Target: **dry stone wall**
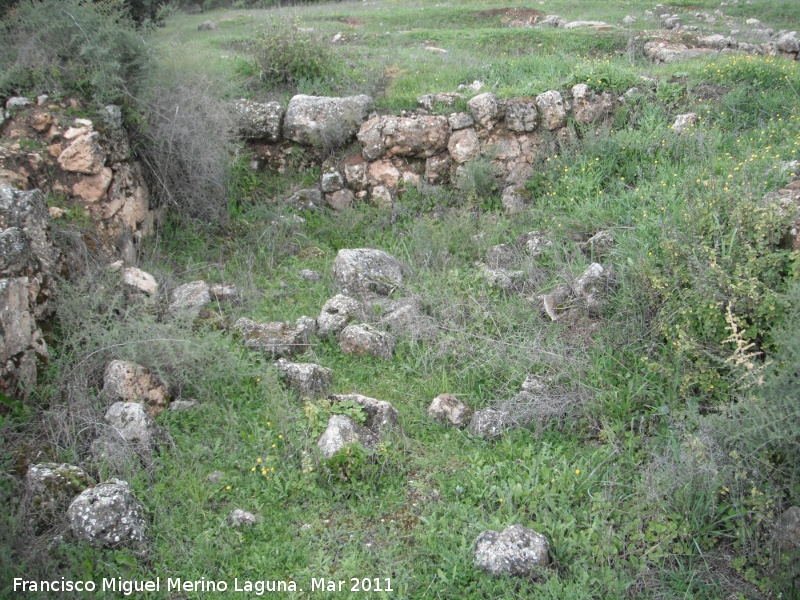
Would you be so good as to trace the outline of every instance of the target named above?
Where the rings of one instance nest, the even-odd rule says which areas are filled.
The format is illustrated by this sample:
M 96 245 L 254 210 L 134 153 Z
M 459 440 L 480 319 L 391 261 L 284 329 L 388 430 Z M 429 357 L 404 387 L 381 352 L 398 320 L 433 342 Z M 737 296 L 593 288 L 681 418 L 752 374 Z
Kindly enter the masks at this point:
M 490 92 L 473 96 L 468 103 L 468 112 L 455 112 L 448 115 L 434 115 L 424 108 L 395 115 L 367 114 L 373 103 L 363 96 L 335 100 L 295 96 L 284 115 L 277 103 L 259 104 L 242 100 L 238 105 L 243 135 L 250 140 L 259 164 L 282 170 L 292 153 L 286 140 L 320 147 L 319 140 L 335 140 L 339 146 L 356 138 L 362 149 L 338 161 L 323 163 L 321 180 L 314 192 L 323 197 L 328 206 L 337 210 L 345 209 L 357 200 L 369 200 L 380 206 L 389 206 L 403 186 L 421 183 L 440 184 L 457 183 L 468 162 L 482 157 L 494 163 L 504 184 L 508 186 L 522 185 L 534 173 L 535 165 L 555 153 L 558 141 L 567 141 L 569 120 L 582 125 L 600 125 L 609 119 L 622 99 L 608 93 L 596 93 L 584 84 L 578 84 L 565 94 L 553 89 L 535 97 L 500 99 Z M 419 98 L 422 106 L 444 101 L 453 103 L 452 93 L 442 100 L 439 94 L 433 99 L 427 96 Z M 301 126 L 313 129 L 315 143 L 310 143 L 311 136 L 297 136 L 299 114 Z M 342 123 L 342 106 L 351 106 L 345 128 Z M 283 138 L 277 140 L 276 131 L 283 130 Z M 357 117 L 362 119 L 357 127 L 352 126 Z
M 40 189 L 51 197 L 50 217 L 85 215 L 91 223 L 94 237 L 108 256 L 120 255 L 128 262 L 134 262 L 135 246 L 140 239 L 151 234 L 160 214 L 151 210 L 148 189 L 139 163 L 134 160 L 127 134 L 123 128 L 120 110 L 117 106 L 107 106 L 99 118 L 93 120 L 70 117 L 68 113 L 69 105 L 53 103 L 43 96 L 36 103 L 25 98 L 7 99 L 0 124 L 0 182 L 18 190 Z

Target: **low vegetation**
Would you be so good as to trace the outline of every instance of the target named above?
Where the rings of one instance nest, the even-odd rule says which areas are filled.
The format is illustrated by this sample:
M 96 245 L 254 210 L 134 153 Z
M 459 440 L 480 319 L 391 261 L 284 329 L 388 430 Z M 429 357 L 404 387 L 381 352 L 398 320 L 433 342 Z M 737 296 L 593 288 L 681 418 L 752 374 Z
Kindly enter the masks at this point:
M 61 286 L 50 342 L 53 356 L 29 402 L 8 401 L 0 424 L 1 594 L 13 578 L 132 579 L 286 580 L 388 578 L 398 598 L 789 598 L 798 595 L 798 555 L 774 544 L 773 525 L 785 508 L 800 505 L 797 398 L 800 312 L 798 254 L 783 237 L 795 217 L 764 198 L 800 176 L 800 68 L 787 58 L 723 54 L 658 66 L 643 56 L 643 32 L 658 27 L 645 13 L 652 2 L 535 5 L 548 13 L 616 23 L 632 13 L 638 22 L 606 31 L 505 27 L 505 14 L 482 2 L 338 2 L 288 7 L 171 14 L 162 27 L 143 32 L 91 4 L 44 1 L 41 13 L 22 3 L 1 25 L 19 43 L 0 52 L 0 91 L 80 93 L 98 103 L 124 101 L 154 193 L 170 213 L 160 232 L 144 244 L 139 263 L 166 285 L 152 302 L 137 303 L 114 291 L 114 275 L 93 273 Z M 347 211 L 298 210 L 285 201 L 292 191 L 319 181 L 319 168 L 289 168 L 283 173 L 251 171 L 227 107 L 235 97 L 285 100 L 294 94 L 372 94 L 380 111 L 412 110 L 421 94 L 451 90 L 478 79 L 499 97 L 528 96 L 581 83 L 620 95 L 635 87 L 605 128 L 572 126 L 571 133 L 525 185 L 532 204 L 518 215 L 504 215 L 494 165 L 484 157 L 468 163 L 455 187 L 408 186 L 391 209 L 362 203 Z M 401 333 L 392 361 L 342 354 L 334 340 L 315 340 L 302 359 L 334 370 L 333 393 L 359 393 L 393 403 L 403 426 L 373 451 L 352 447 L 326 462 L 316 459 L 316 441 L 331 413 L 365 419 L 358 406 L 298 400 L 281 386 L 269 358 L 243 349 L 237 332 L 164 318 L 165 291 L 194 279 L 237 284 L 243 302 L 217 308 L 217 322 L 246 318 L 281 321 L 316 315 L 335 291 L 331 271 L 338 249 L 361 247 L 385 249 L 409 266 L 411 273 L 396 296 L 419 296 L 428 322 Z M 201 401 L 198 409 L 159 416 L 175 445 L 128 479 L 149 513 L 151 543 L 144 554 L 125 549 L 101 551 L 58 535 L 64 526 L 38 536 L 28 527 L 18 491 L 25 466 L 41 460 L 81 461 L 105 406 L 99 392 L 103 365 L 116 358 L 137 361 L 160 375 L 176 397 Z M 488 576 L 473 566 L 472 546 L 480 531 L 521 523 L 549 537 L 553 564 L 538 580 Z M 614 244 L 601 260 L 614 267 L 614 291 L 598 317 L 555 323 L 541 313 L 537 295 L 571 281 L 598 257 L 584 242 L 600 230 L 612 233 Z M 492 443 L 433 422 L 424 413 L 432 398 L 451 392 L 474 408 L 510 406 L 523 424 Z M 489 284 L 476 264 L 490 247 L 533 230 L 547 231 L 552 243 L 538 258 L 518 258 L 526 279 L 517 294 Z M 738 22 L 756 16 L 775 29 L 794 29 L 800 21 L 800 4 L 754 0 L 721 8 Z M 47 16 L 58 10 L 84 11 L 98 34 L 56 31 Z M 554 392 L 538 404 L 512 403 L 528 373 L 545 377 Z M 263 517 L 247 530 L 224 526 L 234 507 Z M 673 132 L 674 116 L 691 111 L 701 116 L 689 135 Z M 79 61 L 61 63 L 49 49 L 64 38 Z M 719 9 L 719 4 L 701 0 L 673 9 L 685 15 Z M 301 268 L 319 271 L 318 282 L 300 278 Z M 214 31 L 196 31 L 206 18 L 218 23 Z M 86 40 L 108 51 L 102 56 L 87 50 Z M 295 147 L 294 166 L 309 164 Z M 440 113 L 466 108 L 459 99 Z M 345 591 L 313 595 L 344 599 Z M 725 31 L 723 19 L 708 31 Z

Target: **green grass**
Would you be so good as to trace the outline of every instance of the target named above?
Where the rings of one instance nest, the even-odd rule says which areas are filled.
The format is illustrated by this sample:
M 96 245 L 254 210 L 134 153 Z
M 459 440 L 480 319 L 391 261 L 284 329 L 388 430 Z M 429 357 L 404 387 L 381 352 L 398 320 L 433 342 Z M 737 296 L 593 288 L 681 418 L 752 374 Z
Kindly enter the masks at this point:
M 16 561 L 2 565 L 3 578 L 61 573 L 73 578 L 260 580 L 294 580 L 304 591 L 286 597 L 347 598 L 350 592 L 310 592 L 311 579 L 390 578 L 396 598 L 757 598 L 797 592 L 769 544 L 771 523 L 779 509 L 800 502 L 800 489 L 779 482 L 780 456 L 757 473 L 723 450 L 709 418 L 757 391 L 744 386 L 728 358 L 734 351 L 724 310 L 732 306 L 744 339 L 769 356 L 780 356 L 798 255 L 776 243 L 791 219 L 764 205 L 762 197 L 792 180 L 800 144 L 800 75 L 795 63 L 781 58 L 722 56 L 670 65 L 654 65 L 641 57 L 641 40 L 630 49 L 628 29 L 599 32 L 504 28 L 500 16 L 478 17 L 475 12 L 506 6 L 497 2 L 386 1 L 374 4 L 328 3 L 277 10 L 241 10 L 175 16 L 147 39 L 161 55 L 153 83 L 205 76 L 220 96 L 288 99 L 297 90 L 336 94 L 372 90 L 382 111 L 414 108 L 417 96 L 480 80 L 499 96 L 531 95 L 580 83 L 618 94 L 637 86 L 606 131 L 579 131 L 573 143 L 547 159 L 527 185 L 534 204 L 520 215 L 503 216 L 495 196 L 411 187 L 389 211 L 362 204 L 347 212 L 305 211 L 302 222 L 279 220 L 294 213 L 281 199 L 318 178 L 318 170 L 254 176 L 240 160 L 231 192 L 232 220 L 220 229 L 188 228 L 172 220 L 146 245 L 142 265 L 168 282 L 207 281 L 236 283 L 243 293 L 243 305 L 223 308 L 227 319 L 283 320 L 316 315 L 334 291 L 332 267 L 338 249 L 369 246 L 387 250 L 412 268 L 398 296 L 418 294 L 437 327 L 431 336 L 400 336 L 393 361 L 343 355 L 334 342 L 315 340 L 302 359 L 334 370 L 333 393 L 359 393 L 393 403 L 401 425 L 371 456 L 355 450 L 330 462 L 316 461 L 314 428 L 299 402 L 279 386 L 276 370 L 265 357 L 244 351 L 235 332 L 217 338 L 246 375 L 234 381 L 199 383 L 201 409 L 159 417 L 176 446 L 130 482 L 149 515 L 151 542 L 146 558 L 126 550 L 101 551 L 64 539 L 47 551 L 14 547 L 16 483 L 0 479 L 3 522 L 0 544 Z M 492 443 L 430 421 L 425 410 L 435 395 L 451 392 L 478 409 L 513 397 L 528 372 L 552 377 L 582 398 L 566 417 L 513 430 Z M 337 67 L 329 79 L 269 89 L 255 78 L 247 43 L 280 11 L 328 37 L 342 30 L 346 41 L 336 48 Z M 580 246 L 590 235 L 611 229 L 616 243 L 604 263 L 614 267 L 615 287 L 599 320 L 552 324 L 541 312 L 535 296 L 579 275 L 593 259 Z M 537 581 L 484 575 L 473 564 L 472 546 L 479 532 L 520 523 L 548 536 L 553 564 Z M 529 281 L 521 294 L 505 294 L 485 283 L 476 264 L 490 247 L 532 230 L 547 230 L 554 243 L 539 259 L 520 259 Z M 633 33 L 656 27 L 643 17 L 653 4 L 549 1 L 524 5 L 573 19 L 619 20 L 628 13 L 639 17 Z M 70 459 L 67 450 L 31 440 L 35 410 L 16 405 L 4 426 L 3 472 L 42 446 L 53 458 Z M 739 20 L 754 16 L 777 28 L 795 29 L 799 16 L 795 3 L 756 1 L 724 8 Z M 59 402 L 56 391 L 69 357 L 54 343 L 52 361 L 32 405 L 37 410 Z M 677 135 L 670 129 L 676 115 L 690 111 L 702 115 L 691 135 Z M 261 516 L 253 528 L 233 529 L 224 524 L 235 507 Z M 719 5 L 701 0 L 680 12 L 712 11 Z M 320 282 L 301 280 L 300 269 L 319 270 Z M 204 331 L 188 329 L 183 335 L 202 347 Z M 219 24 L 214 32 L 195 31 L 209 17 Z M 206 476 L 217 469 L 225 476 L 213 485 Z M 447 55 L 424 50 L 426 44 L 446 48 Z

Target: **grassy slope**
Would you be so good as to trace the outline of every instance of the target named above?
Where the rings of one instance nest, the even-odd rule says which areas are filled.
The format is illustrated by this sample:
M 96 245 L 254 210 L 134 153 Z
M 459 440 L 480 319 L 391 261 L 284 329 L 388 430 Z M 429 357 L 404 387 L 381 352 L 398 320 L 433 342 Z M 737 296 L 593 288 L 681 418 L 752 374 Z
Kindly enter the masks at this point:
M 712 399 L 717 379 L 686 385 L 681 353 L 659 344 L 670 332 L 652 333 L 661 321 L 643 309 L 681 279 L 663 274 L 695 250 L 727 239 L 734 227 L 761 227 L 754 210 L 728 224 L 727 217 L 790 179 L 781 162 L 795 157 L 800 137 L 797 66 L 786 61 L 728 57 L 657 67 L 626 51 L 629 36 L 654 25 L 641 19 L 649 3 L 542 2 L 529 5 L 564 17 L 619 21 L 626 13 L 640 17 L 632 32 L 507 30 L 495 19 L 476 19 L 474 12 L 503 4 L 384 1 L 372 4 L 337 3 L 293 9 L 302 24 L 348 36 L 340 52 L 350 65 L 343 83 L 302 82 L 300 91 L 345 93 L 388 86 L 377 102 L 386 111 L 413 107 L 416 96 L 480 79 L 501 96 L 530 95 L 587 80 L 623 92 L 642 74 L 661 78 L 655 97 L 630 104 L 625 115 L 636 125 L 605 132 L 553 158 L 530 186 L 537 200 L 527 213 L 511 220 L 494 211 L 456 209 L 431 217 L 431 195 L 409 192 L 391 216 L 366 206 L 344 214 L 304 214 L 307 223 L 266 227 L 283 209 L 265 198 L 290 183 L 253 180 L 249 194 L 259 199 L 219 238 L 186 231 L 167 231 L 149 255 L 149 269 L 183 282 L 199 278 L 234 281 L 248 292 L 248 304 L 232 312 L 263 320 L 315 315 L 333 291 L 331 267 L 338 248 L 372 246 L 389 250 L 414 268 L 405 291 L 419 293 L 442 327 L 434 341 L 401 340 L 392 362 L 343 356 L 332 343 L 319 343 L 302 358 L 334 369 L 334 393 L 356 392 L 392 402 L 400 413 L 402 428 L 371 462 L 352 457 L 353 481 L 343 482 L 320 467 L 308 473 L 302 452 L 314 444 L 300 405 L 278 386 L 274 368 L 256 356 L 259 376 L 229 388 L 207 389 L 200 411 L 163 416 L 178 449 L 131 482 L 151 514 L 153 546 L 147 562 L 125 551 L 101 552 L 65 543 L 53 557 L 75 577 L 293 579 L 308 591 L 311 577 L 391 577 L 397 598 L 452 598 L 721 597 L 735 591 L 756 597 L 771 578 L 763 557 L 735 535 L 749 530 L 735 510 L 760 508 L 726 499 L 718 487 L 680 497 L 688 483 L 677 474 L 666 487 L 653 483 L 654 457 L 669 457 L 697 416 L 685 408 Z M 611 258 L 621 284 L 600 324 L 571 327 L 543 320 L 527 296 L 503 296 L 480 280 L 472 263 L 490 246 L 532 229 L 552 230 L 557 243 L 539 262 L 524 264 L 539 289 L 548 289 L 588 264 L 573 238 L 612 226 L 617 243 Z M 237 49 L 273 12 L 249 10 L 174 17 L 153 39 L 164 52 L 160 76 L 170 81 L 188 72 L 207 76 L 224 96 L 289 96 L 244 85 L 248 60 Z M 592 398 L 566 422 L 512 432 L 495 444 L 429 422 L 424 412 L 433 396 L 452 391 L 477 409 L 513 395 L 527 372 L 555 375 Z M 555 566 L 538 582 L 486 576 L 473 568 L 471 548 L 479 532 L 517 522 L 549 536 Z M 756 16 L 777 28 L 800 22 L 796 3 L 757 2 L 729 10 L 739 18 Z M 690 108 L 704 116 L 694 138 L 678 138 L 669 129 L 673 116 Z M 263 518 L 253 529 L 233 529 L 223 526 L 233 507 L 255 512 Z M 325 274 L 319 283 L 304 282 L 296 273 L 306 267 Z M 197 34 L 196 25 L 209 17 L 220 23 L 216 33 Z M 708 100 L 701 95 L 700 83 L 719 85 L 724 93 Z M 698 300 L 686 290 L 669 309 L 679 311 Z M 359 28 L 328 19 L 347 16 L 362 20 Z M 427 43 L 449 49 L 447 56 L 424 51 Z M 221 469 L 226 478 L 210 485 L 205 476 Z M 747 286 L 757 273 L 738 273 Z M 350 596 L 320 593 L 315 598 Z

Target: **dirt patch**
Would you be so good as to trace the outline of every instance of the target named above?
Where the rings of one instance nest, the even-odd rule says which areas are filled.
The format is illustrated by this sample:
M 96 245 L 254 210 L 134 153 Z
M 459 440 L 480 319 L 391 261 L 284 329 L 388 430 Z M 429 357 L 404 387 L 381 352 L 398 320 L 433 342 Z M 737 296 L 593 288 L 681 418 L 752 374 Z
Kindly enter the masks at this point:
M 534 24 L 544 17 L 548 13 L 534 9 L 508 8 L 496 8 L 473 13 L 473 16 L 480 19 L 487 19 L 499 16 L 504 17 L 501 22 L 514 21 L 519 21 Z

